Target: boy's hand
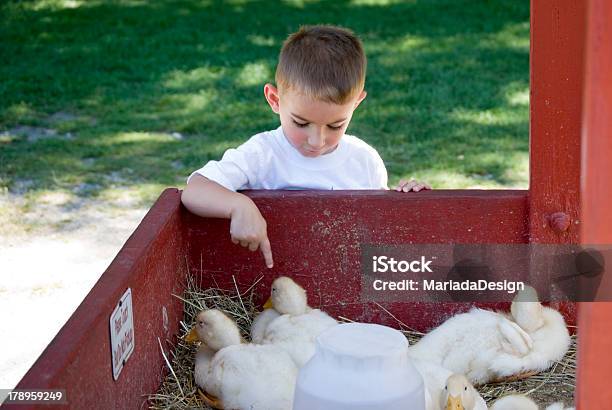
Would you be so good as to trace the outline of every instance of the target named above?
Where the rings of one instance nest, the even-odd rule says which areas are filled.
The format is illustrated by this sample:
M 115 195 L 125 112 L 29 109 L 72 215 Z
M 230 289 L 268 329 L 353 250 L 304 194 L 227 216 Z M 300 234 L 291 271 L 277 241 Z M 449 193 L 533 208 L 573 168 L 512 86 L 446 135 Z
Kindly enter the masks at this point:
M 267 225 L 265 220 L 257 207 L 251 199 L 243 195 L 241 201 L 231 211 L 230 216 L 231 220 L 230 227 L 230 233 L 232 242 L 248 248 L 252 251 L 260 249 L 264 257 L 267 268 L 273 268 L 273 261 L 271 247 L 267 234 Z
M 399 192 L 409 192 L 411 191 L 418 192 L 422 190 L 432 190 L 431 186 L 425 183 L 421 182 L 412 179 L 410 180 L 400 180 L 399 185 L 393 189 Z

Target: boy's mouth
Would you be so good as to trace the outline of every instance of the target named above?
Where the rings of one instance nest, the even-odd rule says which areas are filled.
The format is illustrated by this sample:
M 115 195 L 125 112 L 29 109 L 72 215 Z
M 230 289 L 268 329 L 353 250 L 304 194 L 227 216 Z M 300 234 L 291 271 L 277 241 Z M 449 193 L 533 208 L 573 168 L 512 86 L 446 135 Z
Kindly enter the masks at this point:
M 312 153 L 319 153 L 323 151 L 323 149 L 310 149 L 309 148 L 305 149 L 307 152 Z
M 325 146 L 318 149 L 310 147 L 302 147 L 302 153 L 307 156 L 319 156 L 324 155 L 330 153 L 335 150 L 337 146 L 330 148 L 329 146 Z
M 302 149 L 306 154 L 313 155 L 318 155 L 322 153 L 323 153 L 323 148 L 317 149 L 316 149 L 309 147 L 303 147 Z

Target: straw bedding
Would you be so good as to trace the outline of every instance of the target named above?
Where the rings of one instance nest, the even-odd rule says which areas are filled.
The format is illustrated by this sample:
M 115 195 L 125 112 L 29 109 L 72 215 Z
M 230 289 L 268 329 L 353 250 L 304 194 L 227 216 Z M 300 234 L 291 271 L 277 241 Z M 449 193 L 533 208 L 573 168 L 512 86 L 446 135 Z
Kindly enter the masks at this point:
M 192 277 L 188 274 L 185 295 L 174 295 L 184 302 L 184 320 L 181 324 L 182 328 L 181 336 L 171 352 L 165 351 L 160 343 L 168 369 L 168 373 L 162 383 L 158 392 L 148 397 L 149 409 L 209 409 L 197 395 L 197 386 L 193 379 L 194 355 L 197 348 L 192 344 L 184 342 L 182 336 L 187 333 L 199 311 L 214 308 L 223 311 L 236 321 L 245 340 L 249 340 L 249 330 L 258 310 L 253 302 L 255 286 L 260 278 L 247 289 L 239 289 L 237 285 L 231 292 L 215 288 L 207 289 L 199 289 Z M 549 404 L 556 401 L 562 401 L 567 405 L 573 403 L 576 363 L 576 338 L 574 334 L 569 351 L 561 361 L 554 364 L 549 370 L 523 380 L 479 386 L 478 390 L 489 405 L 498 398 L 511 393 L 527 394 L 539 404 Z M 423 334 L 410 329 L 398 320 L 389 312 L 379 305 L 380 309 L 390 315 L 397 323 L 397 328 L 405 334 L 411 344 L 415 343 Z M 349 318 L 339 317 L 338 321 L 350 321 Z

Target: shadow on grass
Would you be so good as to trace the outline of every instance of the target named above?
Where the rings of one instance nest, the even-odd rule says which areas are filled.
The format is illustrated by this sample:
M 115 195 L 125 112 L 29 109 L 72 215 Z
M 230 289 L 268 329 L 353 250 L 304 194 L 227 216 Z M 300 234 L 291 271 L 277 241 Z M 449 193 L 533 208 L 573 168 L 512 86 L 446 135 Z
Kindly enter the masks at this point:
M 0 87 L 0 131 L 22 124 L 52 127 L 75 134 L 75 139 L 46 139 L 31 143 L 23 138 L 0 139 L 0 185 L 13 189 L 18 180 L 33 180 L 31 190 L 60 189 L 85 184 L 94 187 L 87 196 L 117 184 L 129 186 L 141 184 L 180 185 L 191 171 L 258 132 L 278 126 L 277 117 L 268 109 L 262 94 L 263 83 L 272 81 L 277 55 L 283 40 L 302 24 L 330 23 L 349 27 L 362 37 L 369 60 L 367 86 L 368 98 L 357 111 L 349 132 L 358 135 L 380 150 L 393 180 L 414 174 L 427 177 L 429 171 L 462 175 L 477 182 L 480 175 L 496 184 L 509 186 L 525 184 L 526 170 L 515 170 L 517 159 L 528 157 L 528 102 L 522 97 L 528 88 L 529 3 L 510 0 L 481 2 L 442 0 L 405 2 L 349 1 L 320 2 L 214 1 L 87 1 L 72 9 L 61 5 L 79 3 L 49 0 L 10 2 L 0 6 L 0 37 L 4 38 L 0 55 L 6 63 L 0 67 Z M 71 121 L 50 125 L 49 115 L 59 111 L 94 118 L 93 122 Z M 435 184 L 447 187 L 453 182 L 439 181 Z

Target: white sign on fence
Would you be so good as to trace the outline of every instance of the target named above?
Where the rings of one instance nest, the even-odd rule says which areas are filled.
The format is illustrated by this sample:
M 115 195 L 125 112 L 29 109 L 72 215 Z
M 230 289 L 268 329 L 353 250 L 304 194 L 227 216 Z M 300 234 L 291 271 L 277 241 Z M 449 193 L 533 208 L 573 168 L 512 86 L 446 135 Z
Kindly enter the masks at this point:
M 111 345 L 113 376 L 116 381 L 120 373 L 129 357 L 134 349 L 134 336 L 133 313 L 132 305 L 131 288 L 128 288 L 112 313 L 110 317 L 110 325 Z

